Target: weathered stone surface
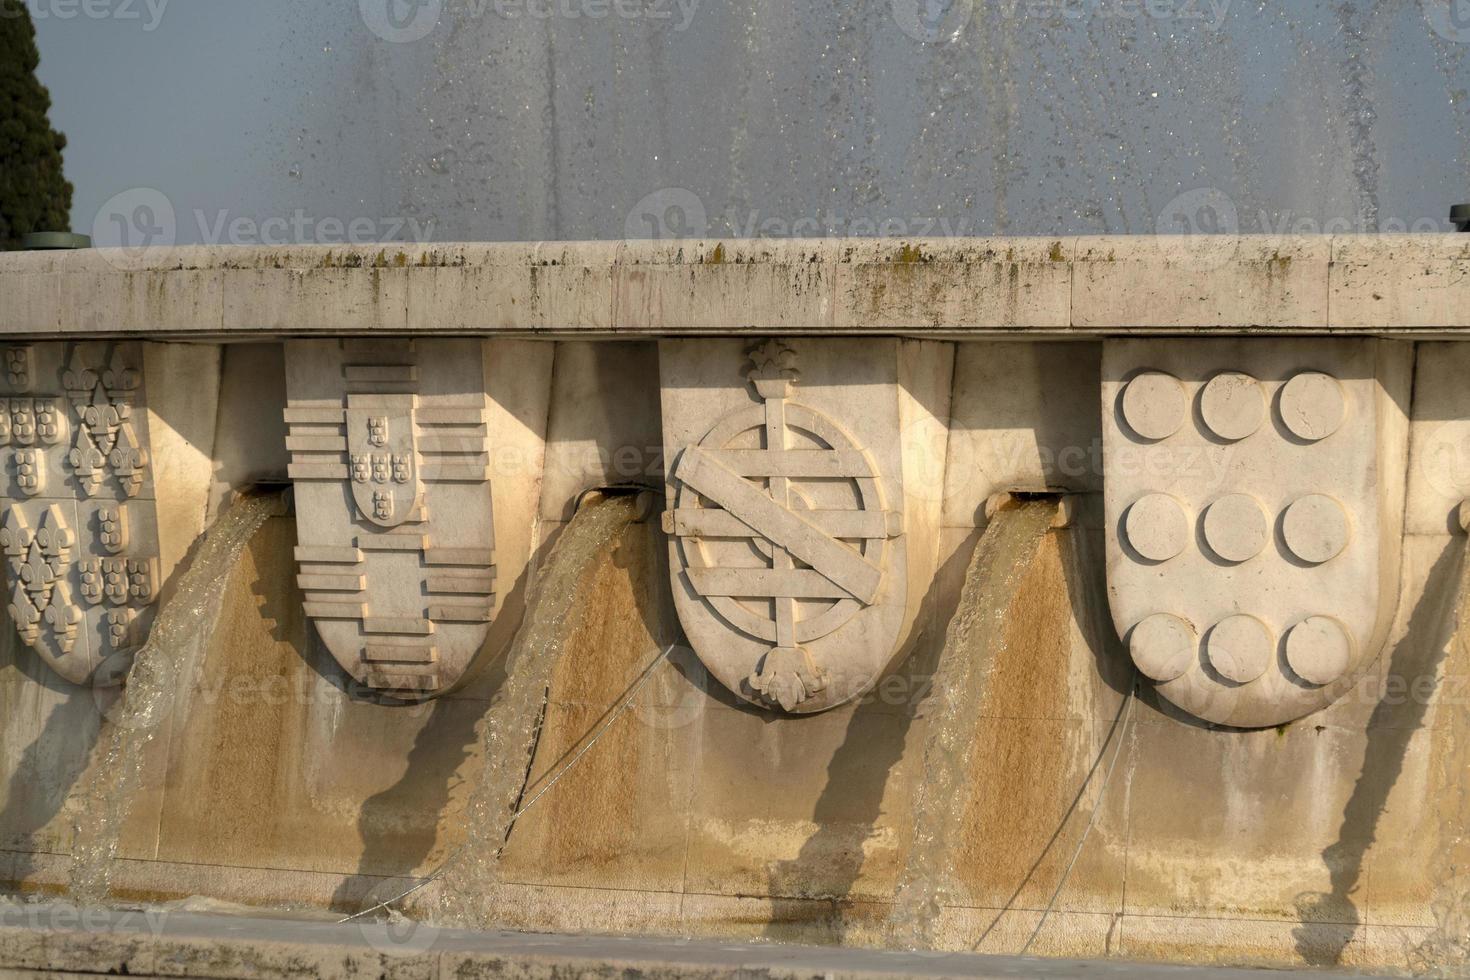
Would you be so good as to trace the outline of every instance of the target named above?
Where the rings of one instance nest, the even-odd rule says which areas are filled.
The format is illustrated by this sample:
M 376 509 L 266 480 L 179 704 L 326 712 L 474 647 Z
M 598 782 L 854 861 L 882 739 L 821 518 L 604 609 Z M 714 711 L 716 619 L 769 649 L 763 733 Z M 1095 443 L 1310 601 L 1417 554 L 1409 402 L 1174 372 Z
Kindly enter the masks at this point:
M 116 684 L 146 637 L 163 578 L 180 561 L 202 525 L 213 431 L 214 398 L 207 371 L 204 385 L 190 393 L 173 382 L 171 369 L 199 357 L 161 344 L 82 342 L 5 346 L 0 434 L 6 447 L 6 502 L 0 528 L 9 616 L 26 643 L 70 683 Z M 152 365 L 159 407 L 150 407 L 144 363 Z M 168 495 L 162 528 L 157 503 L 161 490 Z M 213 352 L 203 348 L 206 372 Z M 188 435 L 204 440 L 201 448 L 190 443 Z
M 656 488 L 663 485 L 664 457 L 657 379 L 659 351 L 653 341 L 563 341 L 555 344 L 555 370 L 552 385 L 545 481 L 541 518 L 550 521 L 569 521 L 581 494 L 600 487 L 638 485 Z M 634 384 L 633 379 L 649 379 L 647 384 Z
M 1071 325 L 1082 330 L 1110 328 L 1127 332 L 1165 329 L 1183 334 L 1254 327 L 1268 327 L 1291 331 L 1321 332 L 1333 324 L 1327 289 L 1333 238 L 1325 237 L 1227 236 L 1180 235 L 1083 237 L 1076 242 Z
M 1375 341 L 1276 341 L 1266 344 L 1248 341 L 1113 342 L 1104 353 L 1102 399 L 1107 466 L 1108 572 L 1113 617 L 1141 671 L 1158 682 L 1160 693 L 1193 714 L 1219 724 L 1258 728 L 1293 720 L 1340 697 L 1383 646 L 1397 601 L 1412 350 L 1406 345 Z M 1197 649 L 1195 661 L 1185 666 L 1176 647 L 1179 640 Z M 1230 378 L 1232 407 L 1213 386 L 1222 376 Z M 1263 414 L 1270 405 L 1270 424 L 1236 424 Z
M 1470 271 L 1470 242 L 1464 234 L 1452 235 L 1406 235 L 1342 236 L 1333 238 L 1329 298 L 1335 323 L 1345 328 L 1391 328 L 1397 331 L 1419 330 L 1428 336 L 1470 326 L 1470 309 L 1459 289 Z
M 507 442 L 497 445 L 510 493 L 501 497 L 501 518 L 524 528 L 534 519 L 542 459 L 550 351 L 543 345 L 505 347 L 508 363 L 499 366 L 492 341 L 293 341 L 287 357 L 291 466 L 302 533 L 297 551 L 307 612 L 344 670 L 365 687 L 410 699 L 441 694 L 457 685 L 484 644 L 497 605 L 495 513 L 491 485 L 491 447 L 503 431 Z M 516 534 L 509 572 L 517 579 L 530 555 L 530 535 Z M 491 430 L 491 396 L 510 396 L 499 403 Z
M 1102 344 L 1075 342 L 957 344 L 946 459 L 923 469 L 925 476 L 908 487 L 911 494 L 943 493 L 945 527 L 975 527 L 984 524 L 983 505 L 992 495 L 1016 490 L 1055 490 L 1075 494 L 1100 493 L 1103 475 L 1101 421 L 1093 396 L 1101 373 Z
M 903 436 L 946 412 L 951 352 L 939 345 L 914 345 L 893 341 L 768 341 L 752 346 L 738 341 L 663 343 L 661 363 L 669 508 L 666 514 L 678 609 L 693 646 L 721 683 L 747 700 L 805 713 L 836 706 L 864 693 L 898 654 L 919 603 L 911 584 L 921 588 L 936 557 L 940 502 L 904 493 L 908 449 L 933 459 L 943 450 Z
M 958 889 L 938 920 L 941 947 L 1015 953 L 1053 904 L 1031 952 L 1203 962 L 1452 970 L 1466 907 L 1467 643 L 1453 634 L 1470 450 L 1469 345 L 1454 342 L 1467 287 L 1460 239 L 1392 240 L 1128 242 L 1109 257 L 1106 241 L 449 245 L 393 253 L 359 250 L 181 250 L 120 261 L 92 254 L 0 256 L 0 333 L 13 338 L 126 334 L 254 337 L 244 346 L 140 344 L 156 498 L 183 503 L 158 514 L 161 589 L 218 502 L 249 482 L 286 478 L 285 375 L 298 363 L 273 336 L 508 333 L 515 337 L 413 338 L 461 351 L 445 374 L 486 407 L 489 490 L 454 509 L 454 525 L 494 520 L 497 606 L 473 682 L 423 704 L 383 703 L 350 684 L 304 616 L 294 549 L 324 526 L 305 513 L 267 523 L 232 575 L 187 716 L 171 717 L 148 748 L 115 879 L 119 897 L 152 901 L 200 895 L 258 906 L 356 910 L 440 866 L 463 838 L 463 802 L 481 766 L 476 730 L 502 677 L 496 656 L 513 633 L 543 553 L 585 491 L 617 483 L 657 486 L 681 455 L 730 414 L 766 404 L 738 371 L 749 339 L 783 338 L 804 374 L 790 397 L 845 426 L 902 503 L 905 569 L 886 568 L 876 589 L 900 593 L 866 692 L 825 712 L 792 718 L 731 692 L 711 669 L 736 633 L 718 621 L 714 646 L 676 650 L 631 707 L 516 824 L 504 853 L 507 922 L 531 930 L 628 931 L 858 945 L 881 944 L 909 829 L 928 720 L 920 708 L 987 504 L 1008 490 L 1066 490 L 1073 519 L 1047 537 L 1005 616 L 1003 653 L 976 725 L 972 802 L 954 853 Z M 1129 521 L 1102 517 L 1115 475 L 1102 467 L 1104 350 L 1132 332 L 1195 366 L 1199 333 L 1242 334 L 1218 372 L 1141 362 L 1182 379 L 1183 405 L 1143 405 L 1136 424 L 1170 443 L 1198 441 L 1234 482 L 1204 495 L 1148 484 L 1187 516 L 1185 535 L 1162 534 L 1163 571 L 1198 554 L 1215 558 L 1190 587 L 1233 569 L 1216 617 L 1251 616 L 1275 633 L 1273 653 L 1220 661 L 1248 689 L 1287 671 L 1337 697 L 1298 721 L 1247 733 L 1203 722 L 1158 693 L 1199 671 L 1211 624 L 1161 611 L 1131 655 L 1111 619 L 1132 601 L 1169 592 L 1163 578 L 1108 593 L 1104 543 Z M 0 876 L 33 897 L 65 887 L 74 818 L 112 695 L 55 677 L 7 625 L 0 653 Z M 655 521 L 629 527 L 591 573 L 551 688 L 527 787 L 538 793 L 579 752 L 651 658 L 680 637 L 677 558 Z M 1370 376 L 1332 368 L 1343 339 L 1286 339 L 1335 331 L 1424 339 L 1417 346 L 1408 463 L 1377 445 L 1348 459 L 1333 448 L 1366 422 L 1354 387 Z M 1381 556 L 1402 545 L 1402 573 L 1355 585 L 1356 607 L 1324 587 L 1284 630 L 1232 599 L 1267 561 L 1307 577 L 1355 558 L 1371 498 Z M 348 962 L 318 949 L 209 959 L 205 943 L 162 946 L 172 970 L 325 972 Z M 90 946 L 52 966 L 157 967 L 125 946 Z M 833 570 L 843 557 L 807 534 L 792 571 Z M 737 490 L 732 508 L 774 532 L 804 531 Z M 349 969 L 412 975 L 423 960 L 363 956 Z M 1332 464 L 1281 467 L 1286 455 L 1254 452 L 1262 440 Z M 661 402 L 660 360 L 694 378 Z M 436 970 L 494 970 L 469 954 L 431 962 Z M 341 479 L 330 504 L 342 516 L 358 505 Z M 1397 532 L 1396 482 L 1407 470 L 1404 534 Z M 1387 639 L 1361 643 L 1355 617 Z M 1353 628 L 1346 665 L 1336 622 Z M 957 344 L 911 337 L 1005 337 Z M 365 518 L 352 533 L 387 534 Z
M 72 335 L 282 335 L 395 333 L 684 336 L 880 332 L 938 336 L 1079 335 L 1098 337 L 1129 333 L 1246 333 L 1265 328 L 1304 333 L 1406 334 L 1429 339 L 1465 329 L 1470 296 L 1463 235 L 1313 237 L 1176 235 L 1066 238 L 565 242 L 379 246 L 205 247 L 0 255 L 0 332 L 39 338 Z
M 948 977 L 1137 978 L 1151 980 L 1198 977 L 1204 980 L 1255 980 L 1254 971 L 1219 969 L 1203 971 L 1126 962 L 1045 960 L 965 954 L 881 952 L 763 944 L 721 943 L 541 934 L 480 933 L 389 923 L 338 924 L 288 919 L 253 919 L 185 912 L 111 913 L 44 906 L 0 909 L 0 965 L 10 969 L 117 973 L 145 977 L 292 977 L 308 975 L 332 979 L 370 976 L 393 980 L 445 977 L 543 978 L 564 976 L 768 980 L 878 980 L 890 977 Z M 50 920 L 37 932 L 22 925 L 28 919 Z

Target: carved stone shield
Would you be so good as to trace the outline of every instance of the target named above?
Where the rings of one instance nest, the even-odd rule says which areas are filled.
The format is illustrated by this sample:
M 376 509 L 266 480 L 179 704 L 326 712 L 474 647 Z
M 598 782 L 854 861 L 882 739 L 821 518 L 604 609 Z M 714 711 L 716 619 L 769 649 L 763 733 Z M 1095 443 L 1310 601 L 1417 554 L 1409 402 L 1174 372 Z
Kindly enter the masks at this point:
M 665 516 L 678 611 L 691 643 L 716 678 L 745 699 L 798 714 L 824 710 L 863 694 L 901 650 L 901 639 L 911 620 L 908 585 L 911 537 L 905 533 L 911 502 L 921 568 L 933 559 L 932 522 L 903 492 L 901 361 L 898 345 L 889 342 L 769 341 L 753 346 L 731 341 L 688 341 L 661 344 L 669 509 Z
M 1170 702 L 1207 721 L 1241 727 L 1276 726 L 1322 708 L 1347 691 L 1385 643 L 1398 597 L 1400 544 L 1403 530 L 1410 346 L 1380 340 L 1110 341 L 1104 355 L 1103 399 L 1108 585 L 1113 618 L 1138 668 Z
M 351 394 L 347 396 L 346 422 L 353 497 L 362 516 L 380 528 L 397 527 L 417 513 L 424 488 L 419 477 L 413 415 L 415 396 L 396 394 Z
M 454 687 L 484 644 L 496 605 L 493 503 L 489 478 L 488 407 L 480 341 L 345 341 L 291 341 L 287 353 L 290 472 L 296 487 L 299 578 L 307 612 L 334 658 L 359 684 L 402 699 L 433 697 Z
M 158 542 L 141 351 L 137 343 L 15 344 L 5 349 L 5 374 L 0 387 L 0 448 L 5 460 L 7 502 L 0 517 L 0 551 L 4 557 L 8 613 L 23 640 L 67 681 L 100 685 L 118 684 L 148 633 L 159 585 Z

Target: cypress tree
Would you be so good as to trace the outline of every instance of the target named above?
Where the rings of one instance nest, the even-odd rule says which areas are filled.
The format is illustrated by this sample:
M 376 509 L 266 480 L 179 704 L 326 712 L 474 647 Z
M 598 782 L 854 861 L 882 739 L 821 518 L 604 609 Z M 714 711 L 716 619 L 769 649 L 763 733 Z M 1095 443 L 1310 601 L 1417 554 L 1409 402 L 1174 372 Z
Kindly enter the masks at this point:
M 62 152 L 66 144 L 65 136 L 51 128 L 48 116 L 51 101 L 47 89 L 39 83 L 35 73 L 39 60 L 34 26 L 24 0 L 0 0 L 0 247 L 15 248 L 23 236 L 34 231 L 68 231 L 73 187 L 64 177 Z

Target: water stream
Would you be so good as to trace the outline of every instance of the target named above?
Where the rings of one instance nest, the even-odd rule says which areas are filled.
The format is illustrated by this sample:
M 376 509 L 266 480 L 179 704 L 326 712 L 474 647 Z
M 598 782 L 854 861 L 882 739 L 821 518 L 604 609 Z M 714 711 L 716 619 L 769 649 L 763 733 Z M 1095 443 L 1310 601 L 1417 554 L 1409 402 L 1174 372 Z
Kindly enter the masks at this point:
M 450 924 L 484 927 L 494 926 L 499 894 L 499 858 L 527 780 L 551 680 L 583 597 L 582 579 L 615 538 L 637 515 L 637 502 L 633 496 L 610 497 L 581 508 L 559 537 L 540 575 L 522 625 L 505 659 L 505 679 L 485 716 L 480 747 L 483 768 L 462 820 L 467 829 L 466 840 L 439 879 L 438 917 Z
M 231 573 L 245 547 L 267 519 L 285 512 L 286 491 L 242 496 L 226 509 L 206 532 L 190 565 L 180 576 L 177 590 L 161 607 L 147 641 L 137 655 L 128 676 L 122 702 L 113 715 L 90 779 L 84 783 L 75 811 L 70 888 L 72 900 L 82 906 L 99 905 L 106 900 L 119 841 L 131 807 L 142 785 L 146 749 L 172 715 L 187 719 L 189 704 Z
M 1042 538 L 1057 512 L 1057 500 L 1043 498 L 998 511 L 981 537 L 970 563 L 957 609 L 948 627 L 936 674 L 924 749 L 922 777 L 915 784 L 913 837 L 888 925 L 893 943 L 911 949 L 933 949 L 939 914 L 954 890 L 955 860 L 970 799 L 970 774 L 978 722 L 996 661 L 1003 650 L 1007 615 L 1016 591 L 1036 555 Z

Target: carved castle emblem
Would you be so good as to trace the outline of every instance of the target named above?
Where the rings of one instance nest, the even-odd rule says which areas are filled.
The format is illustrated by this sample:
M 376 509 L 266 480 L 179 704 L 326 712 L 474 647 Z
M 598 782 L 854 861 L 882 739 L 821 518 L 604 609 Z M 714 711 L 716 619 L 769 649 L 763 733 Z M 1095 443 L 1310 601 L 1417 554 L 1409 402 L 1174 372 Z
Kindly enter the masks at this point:
M 1113 618 L 1137 668 L 1171 702 L 1206 721 L 1241 727 L 1277 726 L 1323 708 L 1346 692 L 1384 645 L 1397 601 L 1405 490 L 1409 364 L 1407 347 L 1376 340 L 1112 341 L 1105 348 L 1103 390 L 1108 591 Z
M 903 590 L 891 571 L 902 566 L 902 512 L 890 508 L 888 482 L 871 453 L 833 417 L 803 402 L 795 350 L 776 340 L 753 348 L 744 375 L 755 401 L 722 415 L 697 441 L 678 450 L 670 469 L 670 509 L 666 514 L 679 610 L 693 645 L 718 677 L 743 697 L 790 712 L 814 712 L 843 702 L 863 692 L 892 656 L 892 637 L 866 615 L 903 609 Z M 666 413 L 683 414 L 670 400 L 666 376 Z
M 290 474 L 296 487 L 298 583 L 305 596 L 305 609 L 335 659 L 359 684 L 403 700 L 440 695 L 455 685 L 484 643 L 495 606 L 494 544 L 484 384 L 468 389 L 455 383 L 461 365 L 480 359 L 478 341 L 292 341 L 287 355 Z
M 395 527 L 416 511 L 422 497 L 423 487 L 417 477 L 412 395 L 348 394 L 346 416 L 348 450 L 352 460 L 352 492 L 360 512 L 380 527 Z
M 156 513 L 148 473 L 140 352 L 137 344 L 84 343 L 13 346 L 5 350 L 4 396 L 0 398 L 0 446 L 8 457 L 9 500 L 0 519 L 0 551 L 5 557 L 8 612 L 22 639 L 61 675 L 76 684 L 88 681 L 103 661 L 132 654 L 145 640 L 158 585 Z M 56 388 L 34 390 L 49 377 Z M 109 669 L 107 676 L 114 681 L 126 671 Z

